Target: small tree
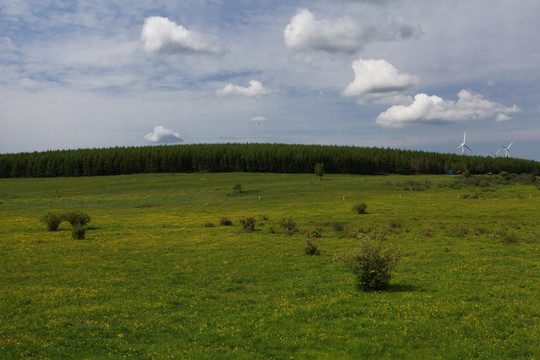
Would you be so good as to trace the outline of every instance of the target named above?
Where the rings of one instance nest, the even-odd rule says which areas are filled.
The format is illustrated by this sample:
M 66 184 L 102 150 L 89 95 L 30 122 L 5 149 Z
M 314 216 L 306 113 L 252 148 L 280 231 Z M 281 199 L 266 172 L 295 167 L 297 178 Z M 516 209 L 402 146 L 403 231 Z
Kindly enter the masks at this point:
M 41 218 L 41 222 L 45 223 L 47 225 L 48 231 L 57 231 L 60 224 L 62 220 L 62 216 L 58 214 L 51 212 L 49 212 Z
M 316 163 L 314 167 L 314 173 L 315 175 L 320 177 L 321 181 L 324 174 L 324 164 L 322 163 Z
M 304 250 L 306 255 L 320 255 L 320 250 L 316 242 L 308 239 L 307 241 L 306 239 L 306 245 Z
M 239 219 L 239 221 L 243 230 L 246 232 L 252 232 L 255 230 L 255 226 L 256 222 L 255 218 L 250 216 L 246 216 Z
M 72 238 L 78 240 L 83 240 L 85 237 L 85 233 L 87 229 L 87 227 L 85 226 L 74 225 L 72 229 Z
M 287 217 L 289 218 L 284 218 L 280 220 L 280 224 L 282 227 L 285 234 L 290 235 L 291 235 L 297 231 L 296 224 L 295 220 L 291 217 Z
M 79 210 L 76 210 L 63 214 L 63 219 L 64 219 L 70 223 L 73 227 L 86 225 L 91 220 L 90 216 L 86 213 L 82 211 Z
M 360 248 L 357 248 L 346 254 L 336 257 L 336 260 L 341 262 L 357 276 L 357 287 L 362 290 L 367 291 L 378 291 L 386 289 L 389 284 L 391 276 L 391 272 L 401 260 L 401 255 L 392 248 L 387 249 L 383 254 L 382 247 L 382 242 L 380 241 L 375 245 L 370 244 L 367 237 L 360 235 Z
M 352 209 L 359 214 L 366 214 L 367 205 L 364 201 L 363 203 L 359 203 L 354 205 Z

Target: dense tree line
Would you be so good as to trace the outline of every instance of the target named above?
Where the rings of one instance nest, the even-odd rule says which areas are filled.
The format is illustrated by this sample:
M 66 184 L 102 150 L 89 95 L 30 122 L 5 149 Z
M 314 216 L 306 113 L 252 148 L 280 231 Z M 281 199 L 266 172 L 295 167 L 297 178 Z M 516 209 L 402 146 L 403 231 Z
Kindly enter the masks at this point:
M 343 146 L 266 144 L 196 144 L 192 145 L 180 145 L 67 150 L 11 154 L 0 154 L 0 177 L 47 177 L 70 176 L 95 176 L 146 173 L 177 172 L 258 172 L 281 173 L 313 173 L 315 163 L 323 163 L 325 173 L 358 174 L 376 174 L 385 173 L 408 174 L 441 174 L 450 171 L 468 170 L 472 173 L 497 173 L 504 171 L 511 173 L 533 173 L 540 174 L 540 162 L 514 158 L 495 158 L 392 149 Z

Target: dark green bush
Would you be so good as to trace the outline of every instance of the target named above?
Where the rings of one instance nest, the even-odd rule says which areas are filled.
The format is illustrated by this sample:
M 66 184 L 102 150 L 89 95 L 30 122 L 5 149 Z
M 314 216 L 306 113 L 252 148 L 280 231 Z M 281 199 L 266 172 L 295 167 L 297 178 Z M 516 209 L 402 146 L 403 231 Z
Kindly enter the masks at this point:
M 79 240 L 83 240 L 85 237 L 85 233 L 87 229 L 87 227 L 83 225 L 82 226 L 76 225 L 72 227 L 72 235 L 73 239 Z
M 501 171 L 499 175 L 506 181 L 507 181 L 511 180 L 512 176 L 508 172 L 504 171 Z
M 354 211 L 358 213 L 359 214 L 366 214 L 367 204 L 364 202 L 356 204 L 355 204 L 352 209 Z
M 391 247 L 384 252 L 382 251 L 382 242 L 378 241 L 376 245 L 372 245 L 366 236 L 360 236 L 360 248 L 353 249 L 351 252 L 336 257 L 336 260 L 341 262 L 357 276 L 357 287 L 362 290 L 367 291 L 379 291 L 387 288 L 391 278 L 391 272 L 401 260 L 401 255 Z
M 296 224 L 295 220 L 291 217 L 287 217 L 280 220 L 280 224 L 282 227 L 285 234 L 290 235 L 291 235 L 297 231 Z
M 70 223 L 73 227 L 86 225 L 91 220 L 90 216 L 86 213 L 82 211 L 78 210 L 73 210 L 75 211 L 68 212 L 62 215 L 63 219 Z
M 232 221 L 226 217 L 222 217 L 219 222 L 221 226 L 230 226 L 232 225 Z
M 256 221 L 254 217 L 248 216 L 247 216 L 239 219 L 240 224 L 244 232 L 251 232 L 255 230 Z
M 320 250 L 318 247 L 317 243 L 311 240 L 307 240 L 306 243 L 305 250 L 305 254 L 310 255 L 320 255 Z
M 62 221 L 62 215 L 56 213 L 50 212 L 49 212 L 41 218 L 41 222 L 45 223 L 47 225 L 48 231 L 57 231 L 59 226 Z
M 343 232 L 345 229 L 344 224 L 341 222 L 334 222 L 330 224 L 332 228 L 335 232 Z

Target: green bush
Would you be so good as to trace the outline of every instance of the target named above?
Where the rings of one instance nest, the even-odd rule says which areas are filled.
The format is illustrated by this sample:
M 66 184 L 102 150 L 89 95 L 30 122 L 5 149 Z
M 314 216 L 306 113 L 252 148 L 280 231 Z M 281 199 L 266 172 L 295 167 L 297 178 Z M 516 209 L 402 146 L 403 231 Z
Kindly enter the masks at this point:
M 320 255 L 320 251 L 318 247 L 317 243 L 311 240 L 307 240 L 306 243 L 305 250 L 305 254 L 310 255 Z
M 68 212 L 62 215 L 63 219 L 70 223 L 73 227 L 78 226 L 83 226 L 87 224 L 91 220 L 90 216 L 86 213 L 82 211 L 78 210 L 73 210 L 75 211 Z
M 359 203 L 354 205 L 352 209 L 359 214 L 366 214 L 367 205 L 364 201 L 363 203 Z
M 73 239 L 79 240 L 83 240 L 85 237 L 85 233 L 87 229 L 87 227 L 83 225 L 84 226 L 74 225 L 72 229 L 72 235 Z
M 221 226 L 230 226 L 232 225 L 232 221 L 226 217 L 222 217 L 219 222 Z
M 335 232 L 343 232 L 345 229 L 344 224 L 341 222 L 334 222 L 330 224 L 332 228 Z
M 499 175 L 506 181 L 507 181 L 511 180 L 512 176 L 508 172 L 504 171 L 501 171 Z
M 41 222 L 45 223 L 47 225 L 48 231 L 57 231 L 59 226 L 62 221 L 62 215 L 57 214 L 52 212 L 49 212 L 41 218 Z
M 321 235 L 320 231 L 316 230 L 314 230 L 312 231 L 307 234 L 308 238 L 320 238 L 321 236 Z
M 367 291 L 378 291 L 386 289 L 389 284 L 391 276 L 391 272 L 401 260 L 401 255 L 392 248 L 387 249 L 383 254 L 382 246 L 382 242 L 378 241 L 376 245 L 372 245 L 366 236 L 360 236 L 360 248 L 353 249 L 351 252 L 336 257 L 336 260 L 341 262 L 357 276 L 357 287 L 362 290 Z
M 320 177 L 321 181 L 324 174 L 324 164 L 322 163 L 316 163 L 314 167 L 314 173 L 315 175 Z
M 255 229 L 256 222 L 255 218 L 250 216 L 246 216 L 239 219 L 239 221 L 244 232 L 253 232 Z
M 280 220 L 280 224 L 282 227 L 285 234 L 290 235 L 291 235 L 297 231 L 296 224 L 295 220 L 291 217 L 287 217 L 289 218 L 284 218 Z

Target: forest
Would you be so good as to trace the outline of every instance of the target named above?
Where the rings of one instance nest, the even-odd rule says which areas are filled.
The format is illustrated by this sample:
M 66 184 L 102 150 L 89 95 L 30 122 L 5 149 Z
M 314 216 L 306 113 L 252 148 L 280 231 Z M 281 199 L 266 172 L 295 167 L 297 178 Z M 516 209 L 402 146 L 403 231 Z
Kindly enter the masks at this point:
M 515 158 L 468 156 L 419 151 L 384 148 L 326 145 L 303 145 L 252 143 L 231 143 L 227 144 L 197 144 L 65 150 L 55 150 L 40 152 L 8 154 L 0 154 L 0 177 L 62 177 L 95 176 L 150 173 L 197 172 L 254 172 L 277 173 L 313 173 L 315 164 L 323 164 L 324 172 L 336 174 L 444 174 L 450 172 L 468 171 L 473 174 L 499 173 L 504 171 L 510 173 L 525 173 L 540 174 L 540 162 Z

